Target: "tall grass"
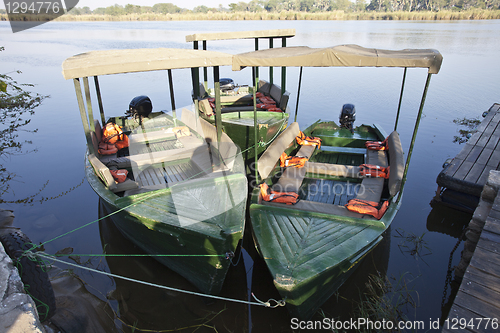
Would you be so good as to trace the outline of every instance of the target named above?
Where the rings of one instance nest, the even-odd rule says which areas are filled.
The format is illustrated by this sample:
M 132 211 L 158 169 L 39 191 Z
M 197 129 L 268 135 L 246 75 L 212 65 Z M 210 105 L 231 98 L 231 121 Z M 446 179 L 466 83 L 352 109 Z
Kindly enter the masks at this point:
M 294 11 L 270 12 L 227 12 L 187 13 L 165 14 L 150 13 L 119 15 L 121 16 L 105 15 L 74 15 L 68 14 L 58 17 L 56 21 L 178 21 L 201 20 L 481 20 L 500 19 L 500 10 L 490 10 L 473 9 L 465 11 L 446 11 L 432 12 L 428 11 L 410 12 L 349 12 L 339 11 L 319 12 L 315 13 Z M 37 15 L 35 20 L 42 21 L 48 20 L 51 18 Z M 0 21 L 8 21 L 7 14 L 0 14 Z M 23 15 L 19 15 L 18 20 L 28 20 Z

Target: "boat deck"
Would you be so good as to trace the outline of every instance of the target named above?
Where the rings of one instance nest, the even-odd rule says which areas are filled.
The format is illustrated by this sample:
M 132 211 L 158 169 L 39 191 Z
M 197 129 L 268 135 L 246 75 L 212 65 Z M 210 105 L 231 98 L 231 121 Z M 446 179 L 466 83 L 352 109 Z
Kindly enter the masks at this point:
M 353 179 L 349 180 L 342 178 L 338 180 L 324 179 L 317 179 L 305 178 L 303 181 L 299 191 L 299 199 L 304 200 L 343 206 L 351 199 L 356 197 L 359 187 L 360 182 Z M 324 151 L 318 151 L 310 160 L 314 162 L 349 165 L 357 166 L 363 164 L 365 158 L 364 154 L 357 154 L 335 153 Z
M 499 170 L 500 160 L 500 104 L 494 104 L 475 132 L 452 162 L 439 173 L 436 182 L 441 188 L 445 188 L 473 195 L 479 197 L 488 177 L 490 170 Z
M 136 180 L 141 187 L 168 184 L 170 184 L 197 177 L 205 174 L 197 165 L 190 161 L 182 163 L 178 163 L 170 165 L 164 164 L 162 166 L 154 167 L 150 167 L 142 171 L 139 175 Z

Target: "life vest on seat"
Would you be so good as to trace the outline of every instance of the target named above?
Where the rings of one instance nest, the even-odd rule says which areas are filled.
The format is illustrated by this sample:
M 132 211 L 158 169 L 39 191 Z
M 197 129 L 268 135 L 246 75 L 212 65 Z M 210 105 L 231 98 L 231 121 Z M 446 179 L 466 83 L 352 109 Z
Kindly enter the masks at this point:
M 114 123 L 107 123 L 103 130 L 101 142 L 99 144 L 99 150 L 98 150 L 101 155 L 107 155 L 116 154 L 117 150 L 125 148 L 129 146 L 129 140 L 127 135 L 123 133 L 122 128 Z M 115 148 L 111 147 L 114 146 Z
M 118 152 L 118 148 L 113 144 L 109 144 L 102 142 L 100 142 L 98 146 L 98 150 L 99 154 L 104 155 L 112 155 L 117 153 Z
M 124 169 L 119 169 L 121 170 L 109 170 L 114 179 L 117 183 L 121 183 L 125 181 L 127 179 L 128 171 Z
M 301 130 L 296 138 L 296 140 L 297 144 L 302 145 L 316 145 L 319 150 L 321 146 L 321 139 L 316 137 L 312 137 L 306 136 L 305 135 Z
M 363 164 L 359 166 L 360 170 L 360 176 L 374 177 L 378 177 L 383 178 L 388 180 L 389 176 L 390 167 L 386 167 L 386 168 L 375 165 L 367 164 Z
M 120 126 L 119 126 L 114 123 L 107 123 L 104 128 L 103 130 L 102 141 L 105 143 L 114 144 L 118 141 L 122 141 L 125 135 L 122 130 Z
M 388 150 L 387 139 L 387 138 L 383 141 L 366 141 L 365 143 L 365 147 L 370 150 L 378 150 L 376 151 L 383 150 Z
M 308 160 L 308 158 L 306 157 L 292 156 L 288 156 L 284 151 L 280 157 L 280 166 L 283 167 L 293 167 L 302 168 Z
M 260 192 L 263 200 L 267 202 L 286 203 L 284 204 L 291 205 L 296 204 L 299 200 L 299 195 L 294 192 L 279 192 L 270 190 L 266 183 L 262 183 L 260 186 Z
M 358 199 L 352 199 L 344 206 L 350 211 L 357 212 L 357 213 L 370 215 L 374 217 L 378 220 L 382 218 L 386 211 L 389 205 L 389 201 L 385 201 L 382 203 Z

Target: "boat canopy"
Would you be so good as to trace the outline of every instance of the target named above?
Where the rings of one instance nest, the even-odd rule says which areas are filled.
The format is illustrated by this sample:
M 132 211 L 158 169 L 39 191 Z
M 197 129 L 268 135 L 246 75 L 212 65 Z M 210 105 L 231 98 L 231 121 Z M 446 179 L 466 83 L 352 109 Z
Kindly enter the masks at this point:
M 84 53 L 73 56 L 65 60 L 62 65 L 63 70 L 62 72 L 65 79 L 124 73 L 163 70 L 183 68 L 230 66 L 232 62 L 232 55 L 214 51 L 183 49 L 157 48 L 155 49 L 137 49 L 94 51 Z
M 242 39 L 265 38 L 280 38 L 284 37 L 287 38 L 295 36 L 295 29 L 275 29 L 273 30 L 245 31 L 227 32 L 205 33 L 198 33 L 186 36 L 186 42 L 217 40 Z
M 236 71 L 246 67 L 264 67 L 275 66 L 298 67 L 331 67 L 335 66 L 352 67 L 401 67 L 406 68 L 411 67 L 428 68 L 428 73 L 435 74 L 439 72 L 443 57 L 437 50 L 429 49 L 382 50 L 380 49 L 366 48 L 356 45 L 341 45 L 337 46 L 324 48 L 312 48 L 301 46 L 297 47 L 275 48 L 239 54 L 233 57 L 233 62 L 232 69 Z

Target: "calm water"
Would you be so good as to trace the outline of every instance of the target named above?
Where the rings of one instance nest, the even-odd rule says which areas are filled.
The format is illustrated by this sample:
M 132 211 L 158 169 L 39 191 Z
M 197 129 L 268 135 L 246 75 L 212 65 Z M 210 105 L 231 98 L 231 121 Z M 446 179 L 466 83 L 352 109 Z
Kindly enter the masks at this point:
M 37 110 L 29 127 L 39 131 L 34 134 L 20 133 L 21 138 L 33 141 L 26 148 L 38 150 L 33 153 L 13 157 L 3 161 L 8 170 L 16 173 L 18 177 L 6 199 L 21 198 L 32 194 L 47 184 L 40 195 L 46 198 L 57 196 L 82 183 L 74 190 L 57 198 L 29 206 L 5 205 L 1 208 L 15 210 L 16 223 L 35 243 L 44 242 L 97 219 L 101 215 L 98 197 L 84 179 L 83 168 L 85 141 L 72 82 L 63 80 L 60 65 L 68 56 L 91 50 L 121 48 L 165 47 L 192 48 L 183 37 L 194 32 L 295 28 L 297 36 L 288 40 L 288 45 L 329 46 L 347 43 L 387 49 L 436 48 L 445 56 L 441 72 L 433 76 L 410 168 L 402 206 L 393 223 L 386 243 L 375 250 L 342 288 L 338 297 L 334 297 L 322 307 L 326 316 L 347 318 L 370 275 L 378 271 L 397 280 L 403 277 L 418 308 L 403 308 L 409 319 L 427 322 L 442 317 L 441 307 L 449 255 L 457 240 L 461 222 L 470 217 L 442 208 L 432 208 L 429 204 L 436 190 L 435 180 L 446 158 L 455 156 L 462 147 L 452 142 L 458 130 L 452 119 L 478 117 L 498 99 L 500 39 L 500 21 L 441 22 L 379 22 L 375 21 L 347 22 L 312 21 L 288 22 L 273 21 L 255 22 L 142 22 L 50 23 L 13 35 L 7 22 L 0 22 L 0 45 L 6 48 L 0 55 L 0 73 L 22 70 L 23 75 L 11 74 L 20 82 L 34 83 L 36 92 L 50 96 Z M 213 303 L 197 297 L 177 294 L 76 270 L 95 295 L 104 300 L 112 291 L 111 307 L 120 313 L 120 319 L 139 328 L 162 330 L 199 325 L 207 314 L 225 310 L 206 325 L 216 327 L 217 331 L 290 332 L 290 319 L 285 309 L 250 308 L 220 301 Z M 299 123 L 302 129 L 318 119 L 336 119 L 343 103 L 354 103 L 357 110 L 357 123 L 378 123 L 388 132 L 392 130 L 403 71 L 399 69 L 339 69 L 305 69 L 299 109 Z M 101 78 L 100 82 L 107 115 L 122 115 L 133 96 L 149 94 L 157 111 L 170 106 L 165 72 Z M 108 222 L 96 223 L 47 244 L 46 251 L 52 253 L 71 246 L 76 254 L 102 253 L 104 246 L 108 253 L 139 253 Z M 263 262 L 257 259 L 253 262 L 248 256 L 230 271 L 222 295 L 246 300 L 248 284 L 260 299 L 278 298 Z M 159 265 L 154 260 L 117 258 L 108 260 L 92 259 L 88 266 L 169 286 L 192 288 L 180 277 Z M 426 75 L 426 70 L 409 70 L 399 128 L 404 149 L 408 147 Z M 189 71 L 176 71 L 174 75 L 177 105 L 188 105 L 190 96 Z M 253 49 L 253 41 L 209 42 L 209 49 L 232 53 L 244 52 Z M 290 106 L 295 109 L 298 75 L 297 68 L 287 71 L 287 90 L 291 92 Z M 401 235 L 423 236 L 425 246 L 421 251 L 422 256 L 410 255 L 411 243 L 405 242 Z M 249 83 L 249 71 L 234 72 L 222 68 L 221 76 L 233 77 L 237 83 Z M 252 245 L 248 241 L 244 246 L 253 257 Z M 453 260 L 453 266 L 459 262 L 460 247 Z M 124 331 L 130 331 L 117 319 L 117 326 Z M 214 331 L 207 326 L 198 331 Z

